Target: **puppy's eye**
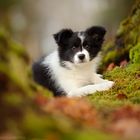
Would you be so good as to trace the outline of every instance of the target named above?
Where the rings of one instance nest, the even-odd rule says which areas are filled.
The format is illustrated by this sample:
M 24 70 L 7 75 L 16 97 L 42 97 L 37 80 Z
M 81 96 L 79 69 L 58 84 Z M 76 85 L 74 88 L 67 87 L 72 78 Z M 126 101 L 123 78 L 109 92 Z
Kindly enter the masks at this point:
M 76 47 L 74 46 L 73 45 L 72 50 L 76 50 Z
M 85 49 L 89 49 L 89 45 L 87 45 L 86 44 Z

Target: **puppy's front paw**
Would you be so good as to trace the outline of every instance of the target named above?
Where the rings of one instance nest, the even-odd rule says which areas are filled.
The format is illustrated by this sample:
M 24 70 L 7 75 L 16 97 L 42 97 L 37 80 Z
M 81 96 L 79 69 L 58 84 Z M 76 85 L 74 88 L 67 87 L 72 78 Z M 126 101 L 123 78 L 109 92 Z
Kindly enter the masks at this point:
M 98 75 L 97 73 L 98 77 L 103 78 L 103 75 L 99 74 Z
M 71 97 L 69 98 L 74 97 L 81 97 L 82 96 L 81 93 L 80 93 L 76 91 L 72 91 L 68 93 L 67 97 Z
M 112 81 L 108 81 L 106 82 L 107 90 L 111 88 L 112 86 L 113 88 L 114 82 Z
M 112 86 L 113 88 L 114 82 L 112 81 L 107 81 L 101 85 L 101 89 L 102 91 L 107 90 L 109 90 Z
M 108 87 L 111 87 L 109 88 L 114 87 L 112 86 L 116 83 L 112 81 L 107 81 Z

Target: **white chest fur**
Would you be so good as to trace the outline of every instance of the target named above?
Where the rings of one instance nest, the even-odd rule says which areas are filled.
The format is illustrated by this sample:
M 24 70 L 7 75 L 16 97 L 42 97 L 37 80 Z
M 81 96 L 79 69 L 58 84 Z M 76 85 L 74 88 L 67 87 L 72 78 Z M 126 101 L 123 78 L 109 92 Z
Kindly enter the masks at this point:
M 54 79 L 58 85 L 62 87 L 65 91 L 67 93 L 74 89 L 79 88 L 82 86 L 88 85 L 89 84 L 93 84 L 92 81 L 93 74 L 96 73 L 97 64 L 99 60 L 99 58 L 94 59 L 94 61 L 90 61 L 90 62 L 77 65 L 71 64 L 73 63 L 68 62 L 64 63 L 68 66 L 68 69 L 61 66 L 60 66 L 58 54 L 59 53 L 55 52 L 46 57 L 45 60 L 43 62 L 44 65 L 49 65 L 51 67 L 52 71 L 51 70 L 52 79 Z
M 86 85 L 91 84 L 91 81 L 92 83 L 90 76 L 91 78 L 92 72 L 91 67 L 89 70 L 86 66 L 81 68 L 77 67 L 79 68 L 75 68 L 68 70 L 70 69 L 61 68 L 61 70 L 56 74 L 57 80 L 58 78 L 59 83 L 62 87 L 67 93 L 70 92 L 70 91 L 81 87 L 81 86 L 85 86 Z

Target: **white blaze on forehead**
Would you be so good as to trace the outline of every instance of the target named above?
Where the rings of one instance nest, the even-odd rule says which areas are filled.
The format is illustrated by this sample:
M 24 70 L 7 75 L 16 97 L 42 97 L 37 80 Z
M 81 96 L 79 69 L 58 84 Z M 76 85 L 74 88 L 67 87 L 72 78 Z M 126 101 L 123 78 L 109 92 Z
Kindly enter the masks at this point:
M 74 63 L 76 64 L 81 63 L 81 60 L 79 59 L 79 55 L 84 54 L 85 56 L 84 60 L 82 61 L 85 62 L 89 62 L 90 60 L 89 52 L 85 49 L 84 49 L 82 45 L 82 50 L 79 51 L 75 54 L 74 59 Z M 80 32 L 79 31 L 78 36 L 81 41 L 81 46 L 83 43 L 85 38 L 84 33 Z
M 79 31 L 78 36 L 80 39 L 81 41 L 81 43 L 82 45 L 85 38 L 84 34 L 81 32 L 80 33 Z
M 84 62 L 89 62 L 90 60 L 89 52 L 85 49 L 82 49 L 82 51 L 77 52 L 74 57 L 74 63 L 76 64 L 81 62 L 80 58 L 79 60 L 79 55 L 84 54 L 85 56 L 85 57 L 83 61 Z

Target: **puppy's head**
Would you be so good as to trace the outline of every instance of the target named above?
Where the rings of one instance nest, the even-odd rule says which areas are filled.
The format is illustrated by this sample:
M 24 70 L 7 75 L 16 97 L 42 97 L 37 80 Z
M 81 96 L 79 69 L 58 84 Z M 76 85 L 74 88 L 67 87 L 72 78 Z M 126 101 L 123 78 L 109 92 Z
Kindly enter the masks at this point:
M 59 47 L 58 48 L 59 56 L 61 61 L 68 61 L 75 64 L 85 63 L 93 60 L 97 55 L 101 48 L 102 44 L 104 40 L 104 36 L 106 31 L 103 27 L 98 26 L 94 26 L 89 28 L 84 31 L 80 32 L 74 32 L 70 29 L 63 29 L 59 32 L 55 34 L 54 33 L 54 38 L 56 42 Z

